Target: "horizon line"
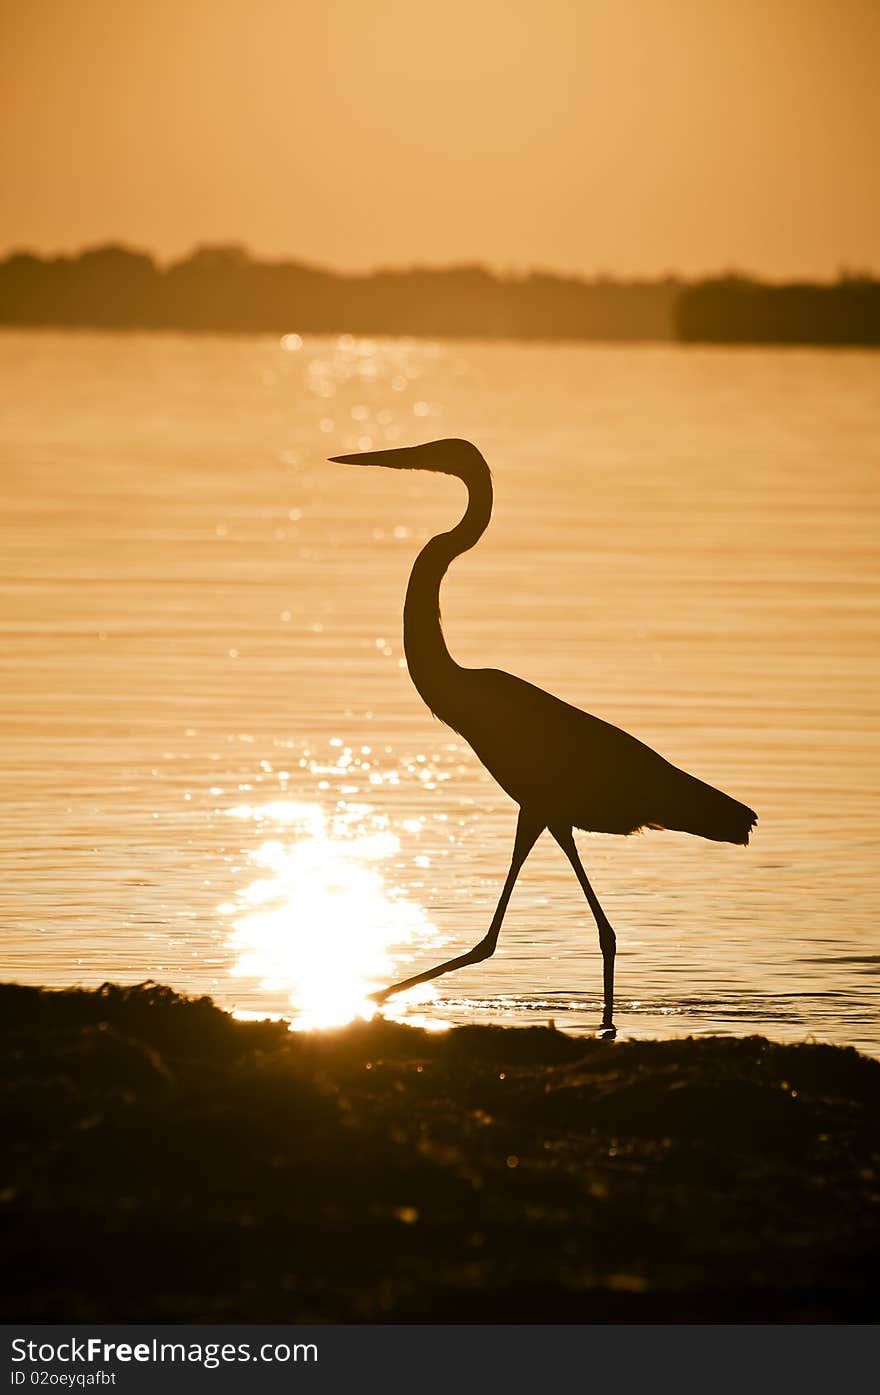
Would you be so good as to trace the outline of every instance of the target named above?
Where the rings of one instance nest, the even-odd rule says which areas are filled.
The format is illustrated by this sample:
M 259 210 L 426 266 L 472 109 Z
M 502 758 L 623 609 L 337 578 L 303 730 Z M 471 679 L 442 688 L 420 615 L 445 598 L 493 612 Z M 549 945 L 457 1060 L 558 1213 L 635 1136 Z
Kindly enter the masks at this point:
M 348 269 L 294 255 L 263 256 L 244 242 L 231 239 L 197 241 L 185 252 L 165 257 L 135 242 L 112 236 L 80 244 L 76 250 L 42 250 L 20 244 L 11 244 L 0 250 L 0 263 L 17 256 L 30 256 L 42 261 L 77 260 L 90 253 L 117 250 L 148 258 L 161 272 L 185 263 L 199 253 L 210 252 L 241 256 L 244 262 L 266 266 L 302 268 L 342 279 L 367 279 L 380 276 L 478 271 L 500 282 L 516 282 L 538 277 L 582 283 L 669 284 L 687 285 L 696 282 L 734 279 L 769 285 L 806 284 L 832 286 L 846 280 L 880 280 L 880 272 L 872 267 L 853 265 L 841 260 L 835 274 L 778 276 L 752 271 L 730 263 L 710 271 L 689 273 L 668 269 L 652 273 L 637 273 L 599 269 L 592 271 L 569 271 L 537 262 L 525 268 L 514 264 L 504 269 L 478 258 L 441 262 L 415 260 L 405 263 L 376 263 L 365 269 Z

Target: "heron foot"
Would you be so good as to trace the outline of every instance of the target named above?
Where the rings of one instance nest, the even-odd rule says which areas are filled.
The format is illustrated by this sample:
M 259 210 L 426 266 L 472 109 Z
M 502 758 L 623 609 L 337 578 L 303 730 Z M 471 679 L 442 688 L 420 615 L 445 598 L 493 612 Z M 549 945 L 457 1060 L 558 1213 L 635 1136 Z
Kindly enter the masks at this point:
M 377 991 L 368 995 L 368 1001 L 372 1002 L 381 1007 L 396 991 L 393 987 L 386 989 Z

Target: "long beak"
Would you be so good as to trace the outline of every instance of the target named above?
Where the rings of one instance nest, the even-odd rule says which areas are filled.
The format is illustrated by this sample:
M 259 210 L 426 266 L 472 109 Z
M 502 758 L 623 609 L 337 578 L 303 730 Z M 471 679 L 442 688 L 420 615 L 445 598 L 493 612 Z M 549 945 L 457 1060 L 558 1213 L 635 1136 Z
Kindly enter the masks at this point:
M 413 468 L 414 463 L 413 456 L 416 448 L 410 447 L 385 450 L 368 451 L 328 458 L 331 463 L 341 463 L 362 465 L 381 466 L 396 468 Z

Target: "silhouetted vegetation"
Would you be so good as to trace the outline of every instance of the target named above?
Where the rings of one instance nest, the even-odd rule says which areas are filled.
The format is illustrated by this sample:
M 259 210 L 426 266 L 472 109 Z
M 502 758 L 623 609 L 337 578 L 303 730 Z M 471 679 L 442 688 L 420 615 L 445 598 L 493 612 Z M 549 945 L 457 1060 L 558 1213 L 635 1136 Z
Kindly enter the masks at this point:
M 504 1322 L 875 1321 L 880 1064 L 840 1047 L 774 1045 L 761 1038 L 617 1043 L 571 1038 L 550 1028 L 464 1027 L 439 1036 L 377 1020 L 330 1032 L 292 1034 L 276 1023 L 237 1023 L 206 1000 L 188 1000 L 156 985 L 58 993 L 9 985 L 0 988 L 0 1033 L 5 1061 L 0 1208 L 4 1247 L 3 1320 Z
M 479 265 L 389 270 L 347 275 L 293 261 L 261 262 L 239 246 L 205 246 L 165 268 L 145 253 L 110 244 L 70 256 L 46 258 L 19 251 L 0 261 L 0 321 L 1 325 L 149 329 L 203 332 L 300 332 L 564 340 L 616 340 L 860 344 L 880 344 L 880 281 L 868 276 L 844 276 L 835 284 L 772 285 L 731 275 L 690 284 L 673 276 L 656 279 L 577 278 L 541 271 L 503 277 Z
M 806 283 L 771 285 L 743 277 L 728 276 L 684 288 L 673 307 L 677 337 L 684 341 L 801 344 L 880 345 L 880 282 L 867 276 L 844 276 L 834 284 L 824 285 Z
M 145 254 L 107 245 L 70 257 L 47 259 L 19 252 L 0 263 L 0 322 L 9 325 L 138 328 L 228 332 L 339 332 L 408 335 L 540 339 L 668 339 L 672 332 L 672 305 L 678 286 L 674 280 L 646 281 L 581 280 L 540 272 L 502 278 L 479 266 L 379 271 L 361 275 L 344 275 L 295 262 L 259 262 L 240 247 L 204 247 L 164 269 Z

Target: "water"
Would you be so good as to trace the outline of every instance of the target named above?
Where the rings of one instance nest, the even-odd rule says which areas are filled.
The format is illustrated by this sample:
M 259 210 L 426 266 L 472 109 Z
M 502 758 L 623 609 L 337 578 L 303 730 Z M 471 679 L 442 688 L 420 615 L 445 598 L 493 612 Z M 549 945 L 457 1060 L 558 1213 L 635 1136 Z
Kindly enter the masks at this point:
M 326 465 L 325 456 L 347 450 L 463 434 L 479 443 L 496 473 L 496 517 L 483 542 L 449 572 L 443 610 L 451 649 L 463 663 L 505 667 L 630 730 L 673 760 L 756 807 L 761 823 L 748 850 L 674 834 L 580 838 L 582 856 L 618 934 L 618 1019 L 622 1036 L 742 1031 L 850 1043 L 878 1053 L 876 482 L 880 463 L 880 357 L 853 352 L 501 345 L 4 333 L 2 337 L 2 798 L 0 891 L 6 978 L 53 985 L 158 979 L 245 1012 L 284 1012 L 303 1023 L 347 1020 L 372 988 L 469 946 L 484 934 L 509 860 L 516 811 L 462 742 L 428 716 L 402 663 L 400 617 L 408 570 L 423 540 L 458 519 L 464 499 L 456 481 Z M 563 855 L 545 835 L 522 873 L 495 958 L 436 983 L 396 1013 L 413 1021 L 539 1023 L 593 1030 L 600 1020 L 601 964 L 594 927 Z

